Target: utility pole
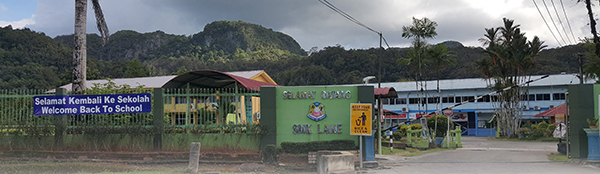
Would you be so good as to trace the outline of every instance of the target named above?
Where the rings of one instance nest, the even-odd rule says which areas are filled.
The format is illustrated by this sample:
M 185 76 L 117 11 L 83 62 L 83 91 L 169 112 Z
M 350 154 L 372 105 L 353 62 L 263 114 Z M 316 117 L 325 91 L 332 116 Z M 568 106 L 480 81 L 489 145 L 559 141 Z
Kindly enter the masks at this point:
M 576 54 L 578 55 L 578 59 L 579 71 L 579 76 L 580 84 L 584 84 L 583 78 L 584 80 L 583 73 L 583 62 L 582 57 L 583 59 L 583 54 L 581 53 Z
M 377 126 L 377 138 L 378 146 L 377 144 L 378 154 L 381 155 L 382 154 L 382 150 L 381 145 L 382 145 L 381 141 L 381 121 L 383 110 L 381 102 L 381 94 L 380 94 L 376 97 L 378 97 L 378 105 L 379 111 L 378 109 Z M 380 56 L 378 62 L 379 60 L 378 75 L 378 88 L 381 88 L 381 78 L 382 80 L 381 71 L 381 61 L 382 57 Z M 379 32 L 380 40 L 380 47 L 383 54 L 382 39 L 382 34 L 383 33 Z

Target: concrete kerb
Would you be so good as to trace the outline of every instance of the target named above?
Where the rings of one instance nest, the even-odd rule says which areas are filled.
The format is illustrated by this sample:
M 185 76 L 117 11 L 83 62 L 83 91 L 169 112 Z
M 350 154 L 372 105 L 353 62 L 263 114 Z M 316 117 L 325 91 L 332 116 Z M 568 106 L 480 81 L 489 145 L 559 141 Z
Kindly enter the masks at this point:
M 346 151 L 317 151 L 317 173 L 321 174 L 342 173 L 355 173 L 354 154 Z

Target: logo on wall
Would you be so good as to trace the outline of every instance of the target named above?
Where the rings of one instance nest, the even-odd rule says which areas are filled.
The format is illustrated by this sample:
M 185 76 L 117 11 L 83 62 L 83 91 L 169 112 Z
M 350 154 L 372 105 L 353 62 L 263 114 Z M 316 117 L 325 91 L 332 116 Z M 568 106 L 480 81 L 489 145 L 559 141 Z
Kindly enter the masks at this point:
M 310 105 L 309 106 L 309 112 L 307 116 L 311 119 L 315 121 L 319 121 L 324 119 L 328 116 L 325 113 L 324 106 L 322 103 L 318 102 L 315 102 Z

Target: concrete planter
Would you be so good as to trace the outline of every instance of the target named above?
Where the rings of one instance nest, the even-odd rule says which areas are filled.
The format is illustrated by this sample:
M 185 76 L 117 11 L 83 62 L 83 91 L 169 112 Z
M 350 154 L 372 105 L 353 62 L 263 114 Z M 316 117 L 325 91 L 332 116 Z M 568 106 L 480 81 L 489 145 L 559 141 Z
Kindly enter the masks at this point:
M 585 133 L 586 132 L 588 139 L 588 155 L 587 160 L 590 161 L 600 161 L 600 140 L 599 129 L 588 129 L 584 128 Z

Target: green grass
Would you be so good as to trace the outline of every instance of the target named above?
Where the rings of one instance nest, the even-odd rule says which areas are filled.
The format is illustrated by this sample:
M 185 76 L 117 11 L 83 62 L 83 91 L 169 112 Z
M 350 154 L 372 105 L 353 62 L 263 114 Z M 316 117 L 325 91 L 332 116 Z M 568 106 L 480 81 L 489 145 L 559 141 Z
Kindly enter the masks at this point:
M 420 151 L 416 152 L 403 155 L 401 156 L 410 157 L 418 156 L 432 152 L 448 150 L 449 150 L 451 149 L 441 148 L 436 148 L 434 149 L 429 149 L 424 151 Z
M 535 139 L 527 138 L 501 138 L 493 137 L 488 139 L 488 140 L 501 141 L 510 141 L 527 142 L 559 142 L 559 140 L 558 138 L 548 137 L 543 137 Z
M 407 157 L 411 157 L 418 156 L 432 152 L 447 150 L 451 150 L 450 149 L 444 148 L 440 148 L 430 149 L 422 151 L 414 148 L 398 149 L 394 149 L 392 150 L 394 151 L 390 152 L 389 148 L 385 148 L 383 149 L 382 150 L 382 154 L 385 155 L 399 155 Z M 455 148 L 451 148 L 452 150 Z
M 419 151 L 416 149 L 412 148 L 400 149 L 394 148 L 392 152 L 390 152 L 390 148 L 388 147 L 382 147 L 382 154 L 385 155 L 392 155 L 402 153 L 409 153 Z
M 548 155 L 548 159 L 551 161 L 553 161 L 568 162 L 572 160 L 570 159 L 565 155 L 552 153 Z

